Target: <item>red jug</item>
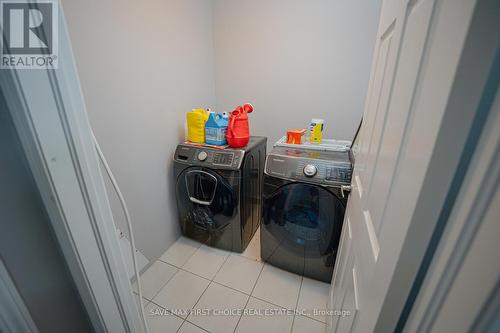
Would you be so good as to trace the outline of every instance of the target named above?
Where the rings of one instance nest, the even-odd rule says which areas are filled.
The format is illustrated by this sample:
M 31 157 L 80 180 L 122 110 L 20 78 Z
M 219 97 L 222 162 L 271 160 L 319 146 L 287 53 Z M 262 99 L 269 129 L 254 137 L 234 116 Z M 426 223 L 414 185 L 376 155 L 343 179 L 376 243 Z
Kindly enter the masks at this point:
M 253 105 L 246 103 L 243 107 L 239 106 L 231 112 L 227 131 L 226 138 L 228 143 L 230 147 L 235 148 L 240 148 L 245 146 L 248 144 L 250 137 L 248 117 L 248 113 L 251 113 L 253 110 Z

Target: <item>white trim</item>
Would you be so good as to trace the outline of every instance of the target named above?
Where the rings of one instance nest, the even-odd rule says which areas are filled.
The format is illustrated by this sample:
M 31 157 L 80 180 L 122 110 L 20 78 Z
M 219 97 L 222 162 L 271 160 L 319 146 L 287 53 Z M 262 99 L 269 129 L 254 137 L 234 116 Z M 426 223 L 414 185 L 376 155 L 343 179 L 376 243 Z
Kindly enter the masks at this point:
M 380 249 L 380 245 L 379 244 L 377 235 L 374 227 L 373 224 L 370 213 L 368 210 L 364 210 L 363 213 L 366 225 L 366 230 L 367 228 L 370 243 L 372 250 L 373 257 L 375 262 L 377 261 Z
M 133 295 L 124 260 L 116 234 L 110 207 L 96 154 L 81 90 L 62 9 L 59 9 L 59 68 L 55 70 L 2 70 L 0 85 L 3 91 L 29 164 L 64 256 L 90 319 L 96 332 L 144 332 Z
M 474 243 L 483 241 L 477 238 L 481 229 L 493 222 L 485 217 L 499 207 L 500 161 L 500 144 L 499 140 L 500 126 L 500 93 L 497 93 L 495 105 L 490 113 L 486 128 L 474 157 L 474 167 L 467 173 L 464 184 L 443 236 L 435 257 L 422 287 L 422 291 L 417 299 L 405 329 L 406 332 L 431 332 L 437 322 L 442 320 L 439 316 L 452 292 L 452 288 L 457 281 L 460 271 L 471 270 L 469 276 L 477 275 L 477 267 L 472 267 L 466 263 L 466 256 L 476 255 L 475 260 L 482 263 L 482 281 L 469 281 L 467 288 L 462 288 L 458 292 L 462 294 L 464 303 L 461 309 L 469 309 L 464 313 L 456 313 L 456 319 L 448 325 L 467 319 L 470 324 L 484 316 L 482 305 L 486 304 L 493 293 L 500 276 L 500 262 L 491 254 L 500 253 L 500 243 L 488 244 L 489 250 L 489 255 L 478 256 L 479 250 L 473 248 Z M 461 327 L 465 330 L 473 331 L 471 327 Z M 475 295 L 472 300 L 470 294 Z
M 423 70 L 418 97 L 423 102 L 422 96 L 426 96 L 429 105 L 437 93 L 436 89 L 430 92 L 431 78 L 446 74 L 440 72 L 443 61 L 451 62 L 451 57 L 446 57 L 446 50 L 450 48 L 451 42 L 458 42 L 446 34 L 451 31 L 457 32 L 460 26 L 467 30 L 461 37 L 461 50 L 456 69 L 452 86 L 446 101 L 445 112 L 441 121 L 432 156 L 428 162 L 426 174 L 413 213 L 412 220 L 406 232 L 406 236 L 401 251 L 394 252 L 394 245 L 380 239 L 381 253 L 393 251 L 399 258 L 386 293 L 383 307 L 379 315 L 375 331 L 392 331 L 402 310 L 406 304 L 414 282 L 448 195 L 454 175 L 459 165 L 463 150 L 466 146 L 471 125 L 477 114 L 481 100 L 498 44 L 497 35 L 488 36 L 484 34 L 485 28 L 493 30 L 500 25 L 494 14 L 495 1 L 486 0 L 478 0 L 476 4 L 472 2 L 461 2 L 449 0 L 439 0 L 433 16 L 426 59 L 422 65 Z M 434 110 L 427 108 L 422 108 L 412 115 L 419 120 L 421 128 Z M 405 157 L 398 168 L 402 174 L 412 174 L 414 160 Z M 415 126 L 412 140 L 416 148 L 428 138 L 423 137 L 418 141 L 423 132 Z M 405 181 L 400 181 L 400 189 L 393 192 L 404 191 Z M 414 107 L 426 107 L 424 102 Z M 474 167 L 474 162 L 467 167 Z
M 19 294 L 1 258 L 0 259 L 0 332 L 7 333 L 40 333 L 34 322 L 22 298 Z

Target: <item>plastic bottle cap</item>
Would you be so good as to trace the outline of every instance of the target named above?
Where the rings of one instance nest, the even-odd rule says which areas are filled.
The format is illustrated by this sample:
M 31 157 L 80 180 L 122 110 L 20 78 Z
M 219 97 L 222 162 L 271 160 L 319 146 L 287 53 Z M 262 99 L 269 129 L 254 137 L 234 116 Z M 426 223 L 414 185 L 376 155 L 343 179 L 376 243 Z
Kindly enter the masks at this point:
M 324 122 L 324 120 L 322 119 L 317 118 L 313 118 L 311 121 L 311 123 L 319 124 L 323 124 Z

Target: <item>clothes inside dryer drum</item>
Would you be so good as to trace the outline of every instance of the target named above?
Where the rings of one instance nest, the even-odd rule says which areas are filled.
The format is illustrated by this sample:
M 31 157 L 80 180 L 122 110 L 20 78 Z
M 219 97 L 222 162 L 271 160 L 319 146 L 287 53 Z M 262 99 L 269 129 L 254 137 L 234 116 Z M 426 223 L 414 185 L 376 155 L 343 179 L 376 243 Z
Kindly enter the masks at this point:
M 290 233 L 304 240 L 319 240 L 321 232 L 318 227 L 321 226 L 320 215 L 321 206 L 320 205 L 320 196 L 319 189 L 315 187 L 311 187 L 307 188 L 294 186 L 294 187 L 285 188 L 284 195 L 288 196 L 286 205 L 291 208 L 282 211 L 284 212 L 283 219 L 285 229 Z

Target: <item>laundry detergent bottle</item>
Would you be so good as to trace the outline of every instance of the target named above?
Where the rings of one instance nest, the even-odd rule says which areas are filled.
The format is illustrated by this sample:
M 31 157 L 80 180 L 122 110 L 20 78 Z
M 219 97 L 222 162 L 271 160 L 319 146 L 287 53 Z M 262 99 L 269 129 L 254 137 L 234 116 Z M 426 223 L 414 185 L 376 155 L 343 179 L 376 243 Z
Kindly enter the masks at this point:
M 210 113 L 209 117 L 205 125 L 205 143 L 212 145 L 223 145 L 227 144 L 226 137 L 227 130 L 228 124 L 228 118 L 223 116 L 222 114 Z
M 198 108 L 200 109 L 194 109 L 186 114 L 187 126 L 188 136 L 188 140 L 194 143 L 205 143 L 205 124 L 208 118 L 209 114 L 205 109 Z
M 240 148 L 245 146 L 248 144 L 250 137 L 248 114 L 253 111 L 253 106 L 248 103 L 243 106 L 239 106 L 231 112 L 229 119 L 229 123 L 226 136 L 228 144 L 233 148 Z

